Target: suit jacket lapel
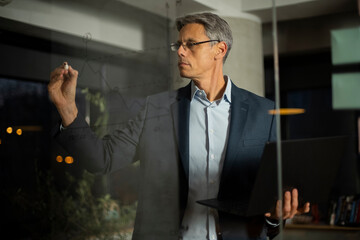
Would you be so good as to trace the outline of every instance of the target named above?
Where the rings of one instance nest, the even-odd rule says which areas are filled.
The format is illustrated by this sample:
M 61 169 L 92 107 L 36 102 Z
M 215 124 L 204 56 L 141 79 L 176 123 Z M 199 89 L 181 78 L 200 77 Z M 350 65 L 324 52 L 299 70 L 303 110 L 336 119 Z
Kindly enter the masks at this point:
M 231 116 L 229 134 L 228 138 L 226 154 L 224 162 L 221 176 L 219 196 L 220 197 L 223 189 L 227 189 L 223 185 L 226 184 L 226 176 L 228 176 L 231 171 L 232 165 L 236 161 L 238 152 L 241 147 L 242 141 L 240 141 L 244 132 L 244 128 L 246 123 L 249 107 L 248 103 L 246 101 L 246 94 L 243 92 L 232 83 L 231 98 L 232 103 L 231 106 Z

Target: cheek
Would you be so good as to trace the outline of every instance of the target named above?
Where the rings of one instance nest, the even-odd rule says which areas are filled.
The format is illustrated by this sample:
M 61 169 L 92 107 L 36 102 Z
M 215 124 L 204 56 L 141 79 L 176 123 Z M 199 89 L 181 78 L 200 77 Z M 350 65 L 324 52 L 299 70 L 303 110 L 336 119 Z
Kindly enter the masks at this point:
M 195 62 L 197 62 L 197 66 L 203 68 L 207 68 L 212 65 L 212 57 L 208 54 L 204 54 L 200 55 L 197 59 L 196 57 L 197 61 Z
M 214 61 L 214 57 L 212 52 L 211 49 L 199 49 L 196 51 L 192 52 L 192 54 L 189 54 L 186 58 L 189 62 L 191 64 L 191 68 L 194 70 L 197 70 L 195 69 L 202 71 L 211 67 Z

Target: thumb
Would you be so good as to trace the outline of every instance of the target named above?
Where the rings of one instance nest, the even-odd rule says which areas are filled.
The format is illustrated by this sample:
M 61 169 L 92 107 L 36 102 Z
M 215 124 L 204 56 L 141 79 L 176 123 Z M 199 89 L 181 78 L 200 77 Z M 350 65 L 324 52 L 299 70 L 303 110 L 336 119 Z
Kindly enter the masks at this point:
M 67 83 L 73 86 L 75 85 L 76 87 L 77 83 L 78 75 L 78 71 L 74 69 L 70 66 L 69 67 L 67 73 L 68 73 L 67 75 L 67 79 L 69 82 Z
M 69 77 L 72 79 L 77 79 L 78 75 L 78 71 L 74 69 L 73 69 L 70 65 L 68 69 Z

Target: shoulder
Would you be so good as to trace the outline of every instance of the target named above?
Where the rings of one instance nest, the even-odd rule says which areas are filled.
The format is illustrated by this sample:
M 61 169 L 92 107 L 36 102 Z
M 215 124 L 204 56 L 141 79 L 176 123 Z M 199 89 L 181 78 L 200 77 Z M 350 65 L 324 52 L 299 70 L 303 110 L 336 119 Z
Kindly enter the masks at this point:
M 145 105 L 143 109 L 143 113 L 145 118 L 159 117 L 160 116 L 165 117 L 169 115 L 173 110 L 172 109 L 177 106 L 183 97 L 182 96 L 185 90 L 186 93 L 186 88 L 182 88 L 177 90 L 172 90 L 161 92 L 156 94 L 150 95 L 146 97 Z
M 146 99 L 146 103 L 149 104 L 149 103 L 159 105 L 168 105 L 175 101 L 177 95 L 177 91 L 175 90 L 168 90 L 170 91 L 166 91 L 151 95 L 149 95 Z
M 244 89 L 240 88 L 233 84 L 232 83 L 232 88 L 231 90 L 232 94 L 232 98 L 238 100 L 247 102 L 248 104 L 260 106 L 268 108 L 273 108 L 274 106 L 274 101 L 258 95 L 254 93 Z
M 173 103 L 176 101 L 177 101 L 182 98 L 190 98 L 190 94 L 191 90 L 190 84 L 187 85 L 187 86 L 180 88 L 176 90 L 170 90 L 161 92 L 147 97 L 147 102 L 149 102 L 160 105 L 168 105 Z

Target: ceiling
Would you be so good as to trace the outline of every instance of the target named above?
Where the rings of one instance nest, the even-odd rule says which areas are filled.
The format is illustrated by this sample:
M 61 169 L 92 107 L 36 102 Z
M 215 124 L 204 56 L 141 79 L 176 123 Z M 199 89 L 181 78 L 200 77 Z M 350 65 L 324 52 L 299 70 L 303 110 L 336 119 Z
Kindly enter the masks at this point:
M 292 4 L 287 4 L 282 5 L 277 8 L 277 19 L 280 21 L 297 19 L 313 17 L 340 13 L 347 12 L 353 12 L 358 10 L 357 4 L 357 0 L 314 0 L 310 1 L 302 0 Z M 269 8 L 255 8 L 243 9 L 247 12 L 255 15 L 261 18 L 262 22 L 270 22 L 272 18 L 272 8 L 268 7 Z M 269 0 L 264 2 L 271 2 Z
M 263 23 L 271 21 L 272 17 L 272 0 L 224 0 L 220 1 L 216 0 L 156 0 L 152 1 L 146 0 L 116 0 L 133 6 L 168 18 L 174 18 L 188 13 L 206 11 L 212 11 L 224 16 L 229 16 L 233 17 L 245 14 L 256 16 L 261 19 Z M 359 0 L 274 0 L 277 7 L 277 19 L 280 21 L 298 19 L 332 14 L 355 11 L 359 11 L 358 4 Z

